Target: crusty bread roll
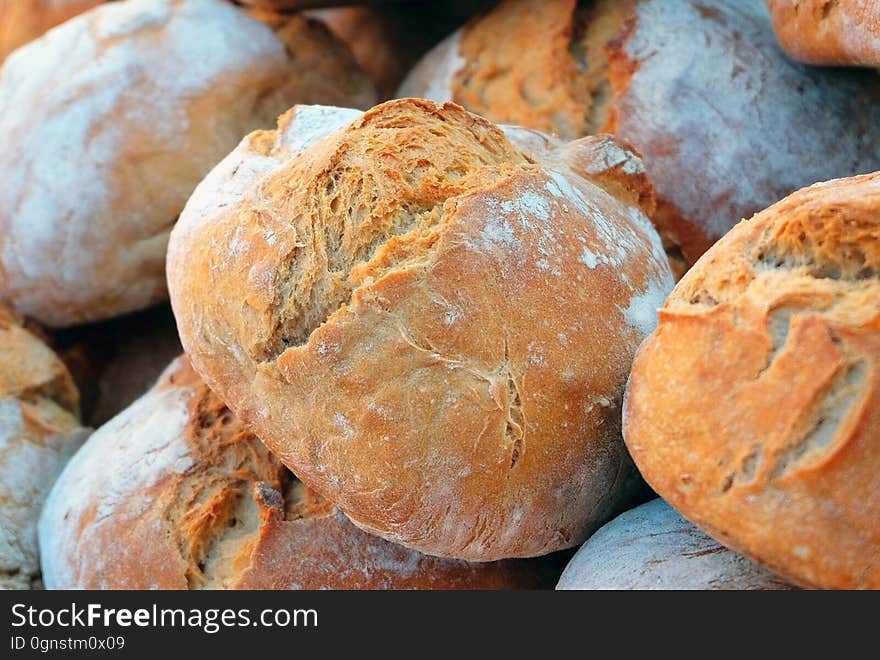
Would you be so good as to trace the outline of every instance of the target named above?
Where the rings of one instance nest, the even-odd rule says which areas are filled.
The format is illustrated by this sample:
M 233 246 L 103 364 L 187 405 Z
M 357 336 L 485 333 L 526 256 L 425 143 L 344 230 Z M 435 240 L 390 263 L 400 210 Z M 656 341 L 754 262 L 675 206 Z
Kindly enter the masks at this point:
M 624 415 L 625 441 L 648 483 L 686 517 L 719 540 L 802 586 L 826 588 L 880 588 L 880 309 L 880 173 L 811 185 L 737 226 L 699 261 L 679 284 L 661 311 L 658 330 L 641 346 L 632 371 Z
M 183 345 L 200 374 L 304 482 L 338 505 L 357 525 L 387 539 L 430 554 L 479 561 L 540 555 L 577 544 L 631 498 L 633 472 L 619 436 L 620 402 L 634 350 L 655 324 L 656 311 L 673 282 L 659 239 L 639 205 L 651 205 L 651 192 L 638 157 L 606 136 L 565 144 L 524 129 L 503 130 L 455 105 L 408 99 L 385 103 L 366 112 L 300 105 L 281 118 L 278 131 L 253 133 L 199 185 L 171 236 L 168 265 L 169 287 Z
M 304 487 L 203 384 L 184 357 L 174 362 L 150 392 L 98 431 L 74 457 L 52 491 L 39 526 L 46 588 L 127 589 L 194 589 L 227 588 L 272 589 L 536 588 L 547 585 L 547 562 L 518 560 L 485 564 L 431 558 L 376 538 L 356 528 L 328 502 Z
M 62 25 L 9 57 L 0 76 L 0 168 L 5 174 L 0 191 L 0 294 L 9 298 L 19 311 L 51 326 L 62 326 L 110 317 L 147 306 L 165 298 L 164 259 L 168 233 L 193 188 L 206 172 L 251 129 L 270 125 L 276 115 L 296 101 L 370 103 L 374 93 L 345 50 L 321 25 L 294 17 L 277 34 L 222 0 L 126 0 L 101 6 Z
M 105 0 L 0 0 L 0 64 L 11 51 L 40 36 L 47 30 L 65 21 L 74 16 L 102 3 Z
M 44 501 L 55 478 L 68 458 L 88 434 L 78 423 L 78 393 L 69 372 L 55 354 L 40 340 L 22 327 L 21 322 L 6 305 L 0 305 L 0 589 L 28 589 L 40 586 L 40 570 L 37 543 L 37 521 Z
M 766 0 L 771 13 L 774 30 L 783 48 L 794 58 L 805 63 L 825 65 L 852 65 L 880 67 L 880 0 Z
M 822 180 L 880 170 L 880 79 L 875 72 L 816 70 L 791 63 L 778 48 L 763 0 L 507 0 L 442 43 L 413 70 L 398 95 L 452 100 L 495 121 L 520 124 L 572 139 L 588 133 L 611 132 L 631 142 L 641 153 L 658 194 L 658 209 L 654 219 L 672 253 L 683 251 L 685 263 L 691 263 L 735 224 L 798 188 Z
M 687 521 L 662 499 L 655 499 L 619 516 L 595 533 L 580 549 L 565 569 L 557 586 L 557 590 L 783 590 L 793 588 L 777 576 L 746 558 L 724 547 Z

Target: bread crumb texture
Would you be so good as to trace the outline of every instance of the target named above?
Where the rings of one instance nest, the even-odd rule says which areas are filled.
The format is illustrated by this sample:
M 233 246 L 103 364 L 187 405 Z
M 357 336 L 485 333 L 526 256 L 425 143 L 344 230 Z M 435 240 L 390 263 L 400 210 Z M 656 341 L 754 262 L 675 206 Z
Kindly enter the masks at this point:
M 71 20 L 15 52 L 0 69 L 0 168 L 5 173 L 0 192 L 0 293 L 22 313 L 54 327 L 113 317 L 167 298 L 164 263 L 169 232 L 196 183 L 249 131 L 272 125 L 277 115 L 297 101 L 370 105 L 374 97 L 368 82 L 357 71 L 349 52 L 316 23 L 294 17 L 275 33 L 230 4 L 216 0 L 127 0 L 105 4 Z
M 656 499 L 620 515 L 597 532 L 583 545 L 565 569 L 557 586 L 558 590 L 787 590 L 793 587 L 769 571 L 745 557 L 723 546 L 686 520 L 663 500 Z
M 46 586 L 55 589 L 291 589 L 534 588 L 546 585 L 545 567 L 535 562 L 512 561 L 482 565 L 428 557 L 364 533 L 349 522 L 334 506 L 299 482 L 200 380 L 184 357 L 173 362 L 154 389 L 95 433 L 71 462 L 53 490 L 41 520 L 40 531 Z
M 385 103 L 365 113 L 299 105 L 280 120 L 278 132 L 252 134 L 200 185 L 175 228 L 169 251 L 169 286 L 184 346 L 202 376 L 304 482 L 338 505 L 356 524 L 387 539 L 432 554 L 478 561 L 538 555 L 575 545 L 626 501 L 634 487 L 633 470 L 619 437 L 621 395 L 635 348 L 650 329 L 673 280 L 659 238 L 642 210 L 654 200 L 640 161 L 631 149 L 605 136 L 567 144 L 521 129 L 503 130 L 455 105 L 408 99 Z
M 78 394 L 69 373 L 57 356 L 42 342 L 22 327 L 21 322 L 8 307 L 0 305 L 0 589 L 37 589 L 42 585 L 37 543 L 37 522 L 43 503 L 54 480 L 67 459 L 85 438 L 87 432 L 79 426 Z
M 718 539 L 801 585 L 824 588 L 880 588 L 880 473 L 876 449 L 880 434 L 880 175 L 874 174 L 812 185 L 740 224 L 710 250 L 679 284 L 661 311 L 659 328 L 641 348 L 633 368 L 624 419 L 626 443 L 647 481 L 678 510 Z
M 401 94 L 455 102 L 494 121 L 516 123 L 569 138 L 608 131 L 635 145 L 657 190 L 658 206 L 652 217 L 671 253 L 682 257 L 682 268 L 693 262 L 735 224 L 807 184 L 880 169 L 880 79 L 875 71 L 825 70 L 801 66 L 788 59 L 777 44 L 763 0 L 504 0 L 488 14 L 476 18 L 433 50 L 417 65 L 400 88 Z
M 875 0 L 767 0 L 773 21 L 773 26 L 780 43 L 789 55 L 798 60 L 810 64 L 880 67 L 880 2 Z

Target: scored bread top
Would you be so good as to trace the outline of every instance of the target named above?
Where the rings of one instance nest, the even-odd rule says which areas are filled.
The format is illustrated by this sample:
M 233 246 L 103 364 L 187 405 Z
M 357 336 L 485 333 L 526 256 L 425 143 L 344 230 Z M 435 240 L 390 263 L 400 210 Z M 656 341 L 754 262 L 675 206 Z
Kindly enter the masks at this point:
M 880 586 L 880 564 L 876 550 L 880 541 L 880 476 L 876 452 L 880 415 L 880 173 L 816 184 L 792 195 L 736 227 L 710 250 L 679 284 L 660 313 L 660 326 L 641 348 L 633 366 L 624 418 L 626 443 L 648 483 L 684 515 L 718 539 L 803 586 L 852 588 Z
M 199 379 L 184 356 L 171 364 L 155 387 L 132 406 L 97 431 L 69 465 L 51 494 L 41 521 L 40 534 L 46 586 L 55 589 L 207 589 L 230 588 L 265 589 L 532 588 L 546 584 L 545 567 L 539 563 L 515 562 L 481 565 L 432 558 L 388 543 L 358 530 L 328 502 L 302 485 Z
M 22 327 L 20 319 L 5 305 L 0 305 L 0 589 L 26 589 L 40 586 L 40 567 L 37 546 L 37 521 L 44 500 L 55 478 L 66 460 L 88 434 L 79 424 L 79 396 L 70 374 L 61 361 L 42 341 Z
M 566 145 L 521 129 L 504 130 L 454 105 L 405 98 L 383 104 L 362 115 L 336 109 L 296 107 L 279 121 L 279 131 L 254 133 L 200 185 L 175 228 L 169 250 L 169 287 L 184 346 L 202 376 L 304 482 L 336 503 L 358 526 L 430 554 L 478 560 L 537 555 L 574 545 L 630 495 L 632 471 L 619 437 L 619 401 L 635 347 L 654 325 L 655 311 L 673 282 L 661 243 L 640 206 L 654 202 L 642 165 L 631 149 L 604 136 Z
M 247 132 L 273 123 L 276 115 L 297 101 L 370 105 L 374 97 L 368 81 L 358 73 L 349 53 L 320 25 L 295 16 L 275 33 L 228 3 L 217 0 L 124 0 L 103 5 L 56 28 L 8 58 L 0 74 L 0 141 L 4 144 L 0 166 L 6 174 L 0 193 L 0 291 L 19 311 L 50 325 L 61 326 L 111 317 L 149 305 L 166 297 L 164 260 L 169 232 L 197 181 Z

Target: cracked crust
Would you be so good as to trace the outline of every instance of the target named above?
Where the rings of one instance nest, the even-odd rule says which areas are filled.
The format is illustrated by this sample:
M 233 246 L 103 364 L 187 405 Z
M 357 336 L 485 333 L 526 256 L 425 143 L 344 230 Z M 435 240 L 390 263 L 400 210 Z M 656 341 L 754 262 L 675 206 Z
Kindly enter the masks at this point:
M 68 458 L 84 439 L 87 433 L 79 424 L 78 394 L 68 371 L 56 355 L 40 340 L 22 327 L 21 322 L 6 306 L 0 304 L 0 589 L 21 589 L 40 588 L 41 578 L 37 541 L 37 519 L 52 483 Z
M 201 381 L 184 356 L 173 362 L 157 385 L 134 405 L 96 432 L 71 462 L 51 494 L 39 527 L 46 586 L 55 589 L 502 589 L 546 587 L 552 578 L 550 566 L 540 561 L 510 561 L 481 565 L 428 557 L 364 533 L 351 524 L 335 507 L 298 481 Z
M 654 199 L 639 159 L 629 148 L 605 136 L 567 144 L 521 129 L 501 129 L 455 105 L 409 99 L 389 102 L 364 113 L 300 105 L 280 120 L 278 133 L 249 136 L 199 187 L 175 229 L 169 249 L 169 288 L 184 347 L 203 377 L 303 481 L 338 505 L 356 524 L 387 539 L 432 554 L 479 561 L 539 555 L 576 545 L 631 498 L 637 483 L 620 439 L 619 414 L 622 392 L 634 350 L 654 325 L 656 309 L 672 286 L 671 275 L 660 241 L 639 205 L 650 206 Z
M 734 228 L 680 282 L 660 313 L 659 329 L 641 346 L 632 371 L 624 414 L 625 441 L 646 480 L 673 506 L 715 538 L 803 586 L 826 588 L 880 588 L 880 497 L 876 447 L 880 434 L 880 173 L 817 184 L 796 193 Z
M 781 45 L 790 56 L 802 62 L 815 65 L 859 66 L 880 67 L 880 2 L 876 0 L 767 0 L 773 22 L 773 27 Z
M 494 121 L 517 123 L 570 138 L 601 131 L 611 132 L 638 148 L 657 192 L 658 207 L 652 216 L 676 265 L 682 272 L 740 219 L 749 216 L 799 188 L 817 181 L 880 170 L 880 79 L 875 72 L 812 69 L 792 63 L 778 48 L 763 0 L 506 0 L 486 16 L 478 17 L 430 52 L 414 69 L 400 88 L 400 95 L 455 102 Z M 815 120 L 815 107 L 823 107 L 822 121 Z
M 229 4 L 212 0 L 125 0 L 100 6 L 63 24 L 9 57 L 0 71 L 0 144 L 0 167 L 6 174 L 0 190 L 0 292 L 19 312 L 56 327 L 109 318 L 150 305 L 167 298 L 164 263 L 169 232 L 197 181 L 247 132 L 272 125 L 278 114 L 296 102 L 324 102 L 369 106 L 375 99 L 370 84 L 358 70 L 346 48 L 318 23 L 294 16 L 274 32 Z
M 723 546 L 684 519 L 662 499 L 656 499 L 620 515 L 602 528 L 585 543 L 565 569 L 557 586 L 558 590 L 786 590 L 794 588 L 769 571 Z

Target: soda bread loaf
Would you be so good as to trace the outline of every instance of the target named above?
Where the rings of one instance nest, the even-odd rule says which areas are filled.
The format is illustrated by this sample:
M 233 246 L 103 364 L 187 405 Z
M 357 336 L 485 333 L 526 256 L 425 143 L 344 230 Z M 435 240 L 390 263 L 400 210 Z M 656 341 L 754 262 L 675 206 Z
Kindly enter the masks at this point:
M 606 136 L 566 144 L 525 129 L 503 129 L 456 106 L 409 99 L 388 102 L 366 112 L 299 105 L 280 119 L 278 131 L 253 133 L 199 185 L 171 235 L 168 266 L 169 289 L 184 348 L 207 383 L 305 483 L 331 501 L 365 530 L 429 554 L 481 561 L 540 555 L 581 543 L 591 531 L 628 503 L 638 483 L 620 438 L 620 402 L 634 350 L 655 325 L 656 310 L 672 286 L 672 276 L 658 237 L 642 209 L 654 201 L 640 161 L 630 150 Z
M 802 62 L 819 65 L 851 65 L 880 67 L 880 2 L 876 0 L 767 0 L 772 17 L 774 31 L 783 47 L 790 56 Z
M 874 72 L 812 69 L 792 63 L 778 47 L 763 0 L 505 0 L 489 13 L 470 22 L 424 58 L 400 88 L 399 95 L 458 102 L 470 110 L 498 122 L 520 124 L 568 138 L 608 131 L 632 143 L 639 150 L 658 193 L 658 208 L 653 218 L 672 254 L 683 253 L 683 265 L 693 262 L 740 219 L 747 217 L 801 187 L 822 180 L 880 170 L 880 77 Z
M 580 549 L 565 569 L 556 588 L 560 590 L 775 590 L 792 589 L 790 585 L 769 571 L 723 546 L 687 521 L 662 499 L 655 499 L 619 516 L 599 530 Z
M 109 3 L 73 19 L 14 53 L 0 72 L 0 167 L 5 175 L 0 191 L 0 292 L 21 312 L 51 326 L 63 326 L 115 316 L 166 299 L 164 259 L 169 232 L 197 181 L 250 130 L 272 124 L 276 115 L 297 101 L 370 105 L 374 96 L 369 83 L 356 68 L 346 48 L 334 40 L 323 26 L 294 16 L 276 33 L 222 0 L 127 0 Z
M 37 538 L 37 521 L 44 501 L 54 480 L 67 459 L 86 437 L 87 433 L 79 424 L 78 393 L 69 372 L 57 356 L 40 340 L 22 327 L 21 322 L 6 305 L 0 305 L 0 589 L 26 589 L 39 587 L 41 583 Z
M 880 387 L 880 173 L 816 184 L 797 192 L 737 226 L 700 260 L 677 286 L 660 313 L 659 327 L 640 349 L 633 366 L 624 414 L 626 444 L 645 478 L 664 499 L 711 536 L 801 586 L 825 588 L 880 588 Z
M 105 0 L 1 0 L 0 5 L 0 64 L 7 55 L 24 44 L 40 36 L 49 29 L 99 4 Z
M 170 366 L 155 387 L 128 409 L 97 431 L 74 457 L 53 490 L 41 519 L 40 534 L 46 587 L 56 589 L 372 589 L 535 588 L 548 585 L 547 566 L 539 560 L 478 564 L 428 557 L 364 533 L 345 519 L 332 505 L 298 481 L 198 378 L 184 357 Z

